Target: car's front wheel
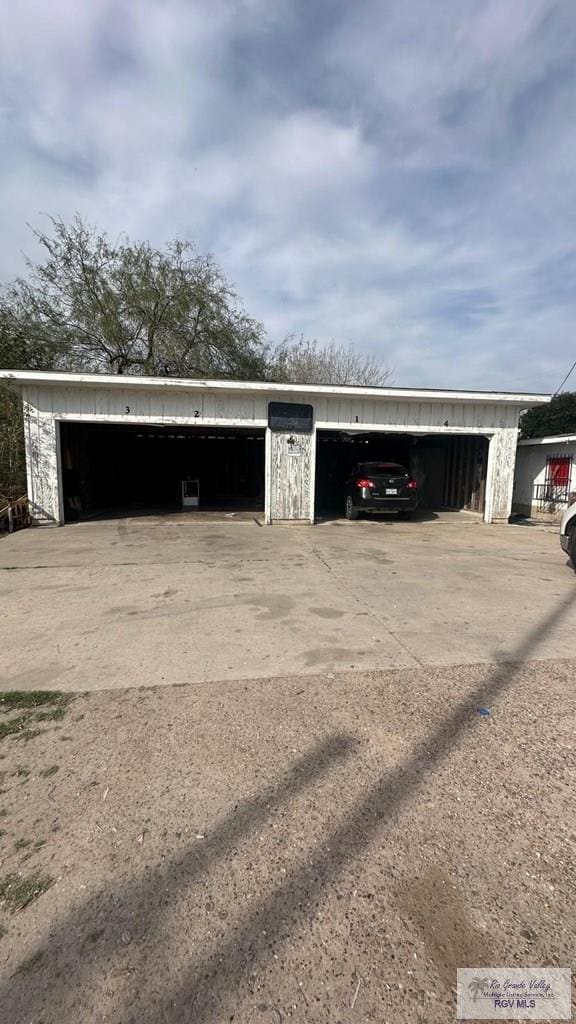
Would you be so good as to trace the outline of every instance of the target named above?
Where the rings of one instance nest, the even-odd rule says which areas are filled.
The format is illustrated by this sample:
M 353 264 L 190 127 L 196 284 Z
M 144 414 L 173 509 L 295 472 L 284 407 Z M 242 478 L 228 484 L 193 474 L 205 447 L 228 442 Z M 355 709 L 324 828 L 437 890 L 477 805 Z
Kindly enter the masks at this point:
M 345 511 L 345 515 L 348 520 L 357 520 L 359 514 L 353 503 L 352 497 L 349 494 L 346 499 Z

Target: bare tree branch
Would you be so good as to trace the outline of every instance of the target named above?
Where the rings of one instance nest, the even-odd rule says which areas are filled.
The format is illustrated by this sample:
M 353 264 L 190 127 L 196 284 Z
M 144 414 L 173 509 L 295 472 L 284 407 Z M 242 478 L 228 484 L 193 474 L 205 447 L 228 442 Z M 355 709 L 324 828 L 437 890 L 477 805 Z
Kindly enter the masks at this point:
M 364 353 L 350 346 L 333 342 L 323 346 L 315 340 L 297 339 L 289 337 L 278 346 L 272 356 L 269 379 L 280 382 L 343 385 L 359 385 L 379 387 L 390 382 L 392 372 L 376 355 Z

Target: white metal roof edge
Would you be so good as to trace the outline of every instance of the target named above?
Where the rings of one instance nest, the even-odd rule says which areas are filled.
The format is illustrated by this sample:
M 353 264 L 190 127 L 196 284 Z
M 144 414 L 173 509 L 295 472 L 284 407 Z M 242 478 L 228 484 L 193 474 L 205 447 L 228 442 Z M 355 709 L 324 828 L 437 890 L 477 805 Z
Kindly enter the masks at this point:
M 544 437 L 532 438 L 519 440 L 518 444 L 524 446 L 545 445 L 549 444 L 576 443 L 576 434 L 571 434 L 569 435 L 551 435 Z
M 211 391 L 224 390 L 240 392 L 271 392 L 284 394 L 337 396 L 406 399 L 415 399 L 425 401 L 450 401 L 504 403 L 525 407 L 548 403 L 552 396 L 543 394 L 436 389 L 416 389 L 393 387 L 340 386 L 303 384 L 285 384 L 261 381 L 236 381 L 126 375 L 74 373 L 58 371 L 0 370 L 0 379 L 22 383 L 48 385 L 67 384 L 77 386 L 99 386 L 127 388 L 176 388 L 194 390 L 201 389 Z

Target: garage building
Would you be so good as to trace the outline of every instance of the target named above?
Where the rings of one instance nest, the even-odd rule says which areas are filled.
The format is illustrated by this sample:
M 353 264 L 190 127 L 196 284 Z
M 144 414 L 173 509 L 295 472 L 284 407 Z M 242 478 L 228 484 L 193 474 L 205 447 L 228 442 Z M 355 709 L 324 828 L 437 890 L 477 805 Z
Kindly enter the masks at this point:
M 79 518 L 182 507 L 206 509 L 250 510 L 261 513 L 267 523 L 290 521 L 313 523 L 317 518 L 343 513 L 345 480 L 358 461 L 387 460 L 403 463 L 418 482 L 422 507 L 466 509 L 482 513 L 486 522 L 507 521 L 511 512 L 519 417 L 523 409 L 550 401 L 546 395 L 394 388 L 318 386 L 30 371 L 0 371 L 0 376 L 23 394 L 29 499 L 36 522 L 61 524 Z

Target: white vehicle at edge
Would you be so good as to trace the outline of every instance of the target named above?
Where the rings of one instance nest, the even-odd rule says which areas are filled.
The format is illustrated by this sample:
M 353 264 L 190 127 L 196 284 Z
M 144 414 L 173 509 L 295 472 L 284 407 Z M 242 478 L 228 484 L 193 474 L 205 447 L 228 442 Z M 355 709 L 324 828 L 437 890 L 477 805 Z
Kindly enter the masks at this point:
M 576 501 L 574 501 L 565 511 L 562 516 L 560 526 L 560 541 L 562 548 L 569 556 L 576 571 Z

